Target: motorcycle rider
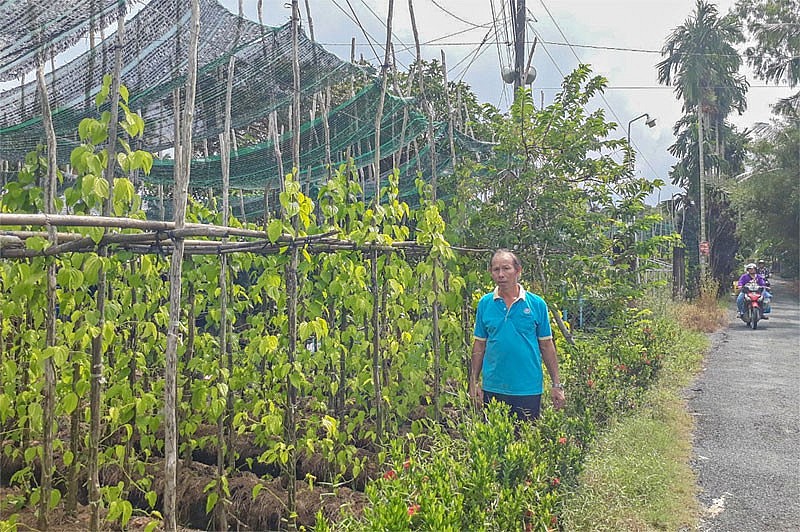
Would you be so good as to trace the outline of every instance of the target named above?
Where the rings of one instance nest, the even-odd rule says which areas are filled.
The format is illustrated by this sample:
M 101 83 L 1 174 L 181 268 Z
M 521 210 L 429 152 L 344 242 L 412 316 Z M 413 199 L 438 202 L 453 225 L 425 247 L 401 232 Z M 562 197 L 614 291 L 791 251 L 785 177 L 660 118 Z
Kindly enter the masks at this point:
M 767 282 L 767 286 L 769 286 L 768 279 L 770 275 L 770 272 L 766 265 L 764 260 L 763 259 L 759 260 L 758 259 L 756 272 L 764 278 L 765 282 Z
M 748 263 L 745 267 L 745 273 L 738 279 L 737 286 L 740 292 L 737 296 L 737 317 L 741 318 L 744 312 L 744 303 L 745 295 L 743 289 L 744 285 L 755 282 L 758 286 L 764 287 L 763 297 L 764 301 L 763 319 L 767 320 L 770 318 L 766 315 L 771 311 L 770 301 L 771 295 L 767 289 L 767 284 L 763 276 L 757 273 L 757 267 L 755 263 Z

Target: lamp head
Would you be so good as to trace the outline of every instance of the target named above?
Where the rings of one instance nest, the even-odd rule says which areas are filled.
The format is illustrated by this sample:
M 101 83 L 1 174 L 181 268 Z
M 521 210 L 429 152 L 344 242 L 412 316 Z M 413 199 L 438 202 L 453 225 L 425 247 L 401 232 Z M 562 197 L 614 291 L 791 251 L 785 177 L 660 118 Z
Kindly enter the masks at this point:
M 649 118 L 649 116 L 648 115 L 648 120 L 646 120 L 646 124 L 649 128 L 653 128 L 656 124 L 656 119 L 654 118 Z

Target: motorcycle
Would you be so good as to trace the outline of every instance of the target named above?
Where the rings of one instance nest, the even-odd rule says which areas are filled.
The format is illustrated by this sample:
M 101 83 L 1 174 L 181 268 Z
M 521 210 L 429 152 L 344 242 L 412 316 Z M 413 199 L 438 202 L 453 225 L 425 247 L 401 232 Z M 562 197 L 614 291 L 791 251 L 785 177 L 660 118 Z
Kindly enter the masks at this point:
M 758 321 L 763 319 L 764 301 L 764 295 L 765 287 L 752 283 L 743 286 L 742 290 L 744 297 L 745 308 L 741 318 L 752 330 L 757 329 Z

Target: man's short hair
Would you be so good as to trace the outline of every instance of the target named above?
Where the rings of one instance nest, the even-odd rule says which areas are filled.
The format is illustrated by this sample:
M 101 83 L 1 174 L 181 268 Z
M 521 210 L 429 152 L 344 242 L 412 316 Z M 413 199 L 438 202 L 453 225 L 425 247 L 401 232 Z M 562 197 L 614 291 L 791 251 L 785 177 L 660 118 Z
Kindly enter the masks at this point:
M 517 270 L 522 270 L 522 264 L 520 260 L 515 253 L 508 249 L 504 248 L 498 248 L 493 254 L 490 260 L 489 266 L 489 270 L 491 271 L 492 263 L 495 257 L 499 255 L 506 254 L 510 256 L 514 265 Z

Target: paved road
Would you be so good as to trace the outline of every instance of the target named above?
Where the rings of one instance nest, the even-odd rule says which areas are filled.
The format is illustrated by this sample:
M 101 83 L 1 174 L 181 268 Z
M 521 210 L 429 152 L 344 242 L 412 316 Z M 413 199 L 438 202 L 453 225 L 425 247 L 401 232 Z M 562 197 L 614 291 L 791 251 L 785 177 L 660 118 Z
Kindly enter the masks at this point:
M 788 296 L 786 283 L 776 280 L 772 316 L 769 321 L 759 322 L 758 330 L 751 330 L 735 317 L 735 304 L 731 301 L 729 326 L 712 336 L 712 348 L 705 361 L 705 368 L 688 391 L 690 411 L 697 417 L 694 438 L 694 465 L 700 488 L 699 498 L 704 514 L 699 530 L 719 532 L 760 531 L 800 531 L 800 309 L 796 296 Z

